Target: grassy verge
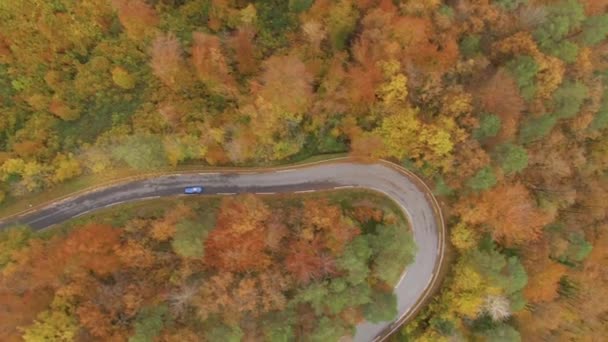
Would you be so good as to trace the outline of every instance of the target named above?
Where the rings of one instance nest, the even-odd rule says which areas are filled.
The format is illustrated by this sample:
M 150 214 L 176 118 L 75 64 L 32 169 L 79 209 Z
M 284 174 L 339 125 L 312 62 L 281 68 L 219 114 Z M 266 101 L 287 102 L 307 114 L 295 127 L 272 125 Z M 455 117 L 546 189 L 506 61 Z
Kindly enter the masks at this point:
M 17 198 L 8 198 L 0 207 L 0 217 L 4 217 L 19 213 L 32 207 L 38 206 L 58 199 L 76 192 L 95 187 L 107 185 L 131 177 L 144 177 L 147 175 L 153 175 L 165 172 L 172 172 L 202 170 L 212 170 L 233 169 L 236 167 L 213 167 L 208 165 L 194 164 L 187 164 L 174 167 L 169 167 L 160 169 L 153 171 L 141 171 L 128 168 L 114 169 L 107 171 L 102 174 L 90 175 L 84 175 L 37 193 L 30 194 L 26 196 Z M 337 153 L 335 154 L 328 154 L 318 155 L 295 161 L 270 163 L 265 165 L 239 165 L 238 167 L 248 168 L 253 167 L 269 167 L 299 165 L 337 158 L 346 156 L 346 153 Z

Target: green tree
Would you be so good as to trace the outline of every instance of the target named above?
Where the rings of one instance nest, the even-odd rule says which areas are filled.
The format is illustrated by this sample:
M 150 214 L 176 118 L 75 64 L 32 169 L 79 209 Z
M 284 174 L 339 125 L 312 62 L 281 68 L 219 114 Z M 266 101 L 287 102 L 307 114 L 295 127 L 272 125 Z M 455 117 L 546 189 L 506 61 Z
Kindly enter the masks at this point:
M 592 251 L 593 247 L 585 238 L 581 232 L 571 232 L 563 239 L 559 239 L 560 241 L 565 242 L 566 246 L 565 247 L 557 248 L 552 252 L 552 257 L 561 263 L 571 267 L 575 267 L 587 257 Z
M 563 39 L 571 32 L 579 28 L 585 18 L 584 9 L 581 3 L 576 0 L 564 0 L 547 7 L 547 11 L 546 20 L 533 33 L 534 37 L 543 51 L 555 55 L 559 57 L 560 49 L 563 54 L 564 48 L 559 46 Z
M 600 130 L 608 127 L 608 92 L 604 92 L 600 108 L 596 114 L 594 118 L 589 127 L 590 129 L 595 130 Z
M 289 0 L 289 9 L 294 12 L 296 13 L 300 13 L 305 11 L 309 9 L 312 5 L 314 1 L 315 0 Z
M 545 115 L 538 118 L 531 118 L 527 120 L 523 124 L 520 130 L 519 135 L 519 139 L 521 143 L 525 144 L 533 142 L 542 138 L 548 134 L 552 130 L 555 125 L 557 121 L 556 117 L 549 115 Z
M 235 342 L 241 342 L 244 335 L 240 327 L 236 326 L 229 326 L 222 323 L 216 323 L 209 329 L 204 331 L 208 341 L 216 341 Z
M 528 278 L 525 270 L 519 259 L 515 256 L 508 258 L 497 250 L 492 242 L 489 246 L 483 246 L 478 249 L 473 250 L 465 256 L 466 262 L 474 268 L 478 274 L 480 274 L 490 286 L 496 287 L 502 289 L 506 295 L 511 295 L 523 289 L 527 283 Z
M 0 230 L 0 271 L 9 264 L 12 260 L 14 252 L 18 251 L 27 246 L 28 242 L 32 236 L 32 230 L 27 226 L 23 225 L 19 225 Z
M 327 317 L 323 316 L 317 323 L 313 332 L 310 337 L 312 342 L 320 342 L 337 341 L 343 336 L 353 334 L 344 325 L 339 319 L 331 319 Z
M 500 323 L 488 329 L 483 332 L 483 336 L 485 337 L 487 342 L 521 342 L 521 337 L 519 333 L 516 329 L 509 325 L 505 323 Z
M 144 308 L 137 316 L 134 326 L 135 328 L 135 334 L 129 338 L 129 342 L 152 342 L 155 338 L 162 330 L 165 324 L 165 320 L 167 319 L 168 309 L 165 305 L 160 305 L 160 306 Z
M 257 13 L 256 25 L 258 29 L 256 43 L 268 54 L 277 49 L 287 45 L 287 35 L 297 27 L 296 14 L 289 10 L 289 2 L 282 0 L 258 0 L 254 2 Z
M 325 283 L 315 282 L 317 283 L 312 283 L 298 293 L 295 298 L 295 302 L 305 303 L 309 303 L 318 315 L 322 312 L 325 306 L 325 301 L 329 291 Z
M 454 189 L 451 188 L 446 182 L 443 177 L 439 176 L 435 178 L 435 186 L 433 190 L 433 193 L 437 196 L 446 196 L 450 197 L 454 195 L 455 193 Z
M 355 285 L 362 283 L 367 278 L 369 271 L 368 263 L 373 251 L 370 249 L 368 241 L 365 237 L 360 235 L 355 238 L 345 249 L 344 253 L 336 261 L 337 266 L 348 273 L 345 278 L 350 284 Z
M 480 54 L 480 35 L 466 35 L 460 42 L 459 47 L 460 51 L 464 58 L 469 59 L 474 57 Z
M 539 70 L 538 64 L 536 62 L 531 56 L 525 55 L 521 55 L 508 62 L 506 66 L 515 79 L 517 83 L 523 98 L 530 101 L 534 96 L 536 92 L 535 77 Z
M 528 155 L 526 149 L 520 146 L 511 143 L 507 143 L 501 145 L 496 148 L 495 157 L 496 160 L 500 165 L 503 170 L 506 174 L 511 174 L 520 172 L 527 167 L 528 163 Z
M 521 5 L 524 5 L 528 3 L 528 0 L 494 0 L 493 3 L 508 11 L 512 11 L 516 9 Z
M 565 81 L 554 93 L 553 96 L 553 101 L 554 109 L 553 114 L 557 119 L 574 117 L 580 110 L 584 101 L 588 95 L 588 88 L 580 82 Z
M 568 63 L 572 63 L 576 61 L 579 51 L 578 45 L 570 41 L 566 40 L 562 40 L 562 41 L 548 45 L 547 44 L 546 50 L 550 52 L 553 55 Z
M 358 307 L 358 306 L 370 303 L 372 291 L 368 284 L 364 282 L 364 283 L 354 286 L 347 286 L 346 281 L 339 278 L 332 281 L 330 285 L 330 291 L 325 299 L 325 305 L 331 314 L 338 314 L 348 307 Z M 342 284 L 337 286 L 335 281 L 342 282 Z
M 336 51 L 340 51 L 345 48 L 348 40 L 356 27 L 356 24 L 359 16 L 358 12 L 350 1 L 346 0 L 340 0 L 335 3 L 331 10 L 327 25 L 328 26 L 330 42 Z
M 287 342 L 295 340 L 295 335 L 293 326 L 296 321 L 296 315 L 294 311 L 289 309 L 278 313 L 270 314 L 263 322 L 263 330 L 266 341 L 273 342 Z
M 121 160 L 133 168 L 137 169 L 146 170 L 156 169 L 161 167 L 167 165 L 166 155 L 163 146 L 162 141 L 159 136 L 145 135 L 132 135 L 124 138 L 121 144 L 115 147 L 112 151 L 114 158 Z
M 526 285 L 528 281 L 528 276 L 526 271 L 523 265 L 517 256 L 512 256 L 507 259 L 506 267 L 502 270 L 498 276 L 498 283 L 504 290 L 507 295 L 512 295 L 517 293 L 521 291 Z
M 501 126 L 501 120 L 499 116 L 492 114 L 485 114 L 480 118 L 480 122 L 479 127 L 473 131 L 473 135 L 476 139 L 481 140 L 492 137 L 496 136 L 500 130 Z
M 496 176 L 495 176 L 494 172 L 490 166 L 488 166 L 481 169 L 466 182 L 467 186 L 475 191 L 480 191 L 489 189 L 495 186 L 497 182 Z
M 373 275 L 390 285 L 394 286 L 402 274 L 406 266 L 414 260 L 416 250 L 416 246 L 409 231 L 408 227 L 392 225 L 390 226 L 377 226 L 375 234 L 369 238 L 370 243 L 373 253 L 372 261 Z
M 394 293 L 389 293 L 373 292 L 371 302 L 364 307 L 364 315 L 367 321 L 374 323 L 385 322 L 392 321 L 396 317 L 398 313 L 397 308 L 397 299 Z
M 212 226 L 206 226 L 198 222 L 191 220 L 183 220 L 176 224 L 175 231 L 171 245 L 175 253 L 186 258 L 191 258 L 202 257 L 204 254 L 204 245 L 203 243 L 208 233 L 208 229 Z
M 580 40 L 584 45 L 591 46 L 596 45 L 606 39 L 608 32 L 608 14 L 597 16 L 593 16 L 586 19 L 583 23 L 581 35 Z

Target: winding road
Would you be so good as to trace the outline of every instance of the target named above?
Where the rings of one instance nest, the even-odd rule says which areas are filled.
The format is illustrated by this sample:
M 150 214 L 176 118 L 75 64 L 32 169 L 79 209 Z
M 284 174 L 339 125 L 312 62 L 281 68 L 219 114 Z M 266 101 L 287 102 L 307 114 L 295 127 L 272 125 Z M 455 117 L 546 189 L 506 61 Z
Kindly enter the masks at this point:
M 357 326 L 355 341 L 379 341 L 385 338 L 411 316 L 425 302 L 435 281 L 442 262 L 445 241 L 444 224 L 440 209 L 430 190 L 418 177 L 397 165 L 383 161 L 372 163 L 359 163 L 348 158 L 292 167 L 235 171 L 174 173 L 137 180 L 129 180 L 99 189 L 95 189 L 68 197 L 24 213 L 3 219 L 0 223 L 0 229 L 15 223 L 27 224 L 35 229 L 42 229 L 89 212 L 121 203 L 167 196 L 182 195 L 184 186 L 203 185 L 207 194 L 229 195 L 241 193 L 273 194 L 291 192 L 300 193 L 320 190 L 358 187 L 378 191 L 390 197 L 401 207 L 410 223 L 418 250 L 414 261 L 406 270 L 395 288 L 398 301 L 399 316 L 395 321 L 378 324 L 364 323 Z

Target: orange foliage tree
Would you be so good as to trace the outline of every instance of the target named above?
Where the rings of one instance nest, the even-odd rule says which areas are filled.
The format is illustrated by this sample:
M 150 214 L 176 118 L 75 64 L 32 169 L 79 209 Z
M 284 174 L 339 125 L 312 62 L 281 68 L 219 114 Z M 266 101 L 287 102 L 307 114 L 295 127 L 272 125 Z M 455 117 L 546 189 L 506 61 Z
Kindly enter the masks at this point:
M 220 207 L 220 211 L 217 218 L 216 228 L 210 233 L 205 243 L 205 262 L 212 267 L 232 272 L 241 272 L 253 270 L 262 270 L 270 264 L 270 258 L 266 250 L 265 236 L 266 230 L 264 223 L 268 218 L 270 212 L 262 200 L 252 195 L 246 195 L 238 198 L 224 198 Z
M 456 209 L 464 222 L 477 225 L 487 225 L 495 239 L 507 245 L 523 244 L 534 241 L 540 238 L 542 228 L 554 219 L 550 215 L 538 208 L 533 198 L 525 186 L 520 183 L 502 185 L 476 196 L 471 196 L 457 205 Z
M 264 72 L 261 77 L 261 82 L 262 86 L 258 94 L 278 109 L 295 114 L 304 112 L 308 107 L 312 98 L 312 76 L 308 71 L 304 63 L 295 55 L 287 56 L 273 56 L 264 62 Z
M 304 211 L 305 215 L 303 219 L 304 231 L 311 228 L 314 232 L 314 235 L 322 240 L 325 247 L 335 255 L 341 254 L 346 243 L 350 242 L 353 238 L 359 234 L 360 230 L 344 217 L 340 207 L 328 203 L 327 199 L 317 199 L 315 200 L 309 200 L 304 203 Z

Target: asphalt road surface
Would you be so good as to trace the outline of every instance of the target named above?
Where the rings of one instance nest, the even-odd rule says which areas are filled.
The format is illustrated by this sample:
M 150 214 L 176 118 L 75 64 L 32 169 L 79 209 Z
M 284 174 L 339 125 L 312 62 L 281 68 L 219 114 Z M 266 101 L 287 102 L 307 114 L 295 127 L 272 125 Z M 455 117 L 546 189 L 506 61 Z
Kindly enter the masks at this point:
M 145 180 L 132 181 L 89 192 L 56 202 L 16 218 L 10 218 L 0 222 L 0 229 L 15 223 L 27 224 L 35 229 L 42 229 L 98 209 L 132 201 L 183 194 L 184 186 L 201 185 L 205 187 L 205 193 L 228 195 L 242 193 L 269 194 L 291 192 L 310 192 L 318 190 L 357 187 L 371 189 L 384 193 L 400 205 L 409 220 L 417 247 L 416 259 L 405 271 L 403 276 L 395 288 L 398 301 L 398 318 L 406 318 L 421 303 L 435 279 L 435 275 L 443 255 L 443 223 L 431 194 L 417 178 L 392 166 L 388 163 L 362 164 L 347 160 L 285 169 L 277 169 L 265 171 L 206 173 L 187 173 L 167 175 Z M 386 336 L 388 332 L 397 327 L 401 320 L 379 324 L 363 323 L 358 325 L 354 340 L 358 342 L 379 340 Z

